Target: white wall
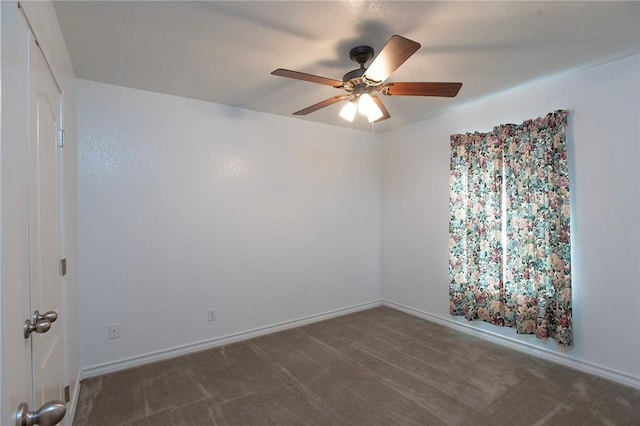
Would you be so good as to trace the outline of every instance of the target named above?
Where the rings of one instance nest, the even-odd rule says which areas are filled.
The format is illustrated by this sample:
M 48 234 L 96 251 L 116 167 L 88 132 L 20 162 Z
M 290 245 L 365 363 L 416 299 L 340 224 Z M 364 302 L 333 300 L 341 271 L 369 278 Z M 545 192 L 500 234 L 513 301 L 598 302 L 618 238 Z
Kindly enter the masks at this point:
M 636 55 L 612 63 L 538 82 L 493 97 L 439 117 L 383 135 L 382 160 L 382 225 L 381 278 L 383 297 L 413 312 L 434 319 L 469 326 L 512 338 L 516 345 L 530 344 L 546 353 L 569 361 L 576 366 L 640 387 L 640 229 L 639 224 L 640 166 L 640 57 Z M 449 138 L 451 134 L 477 130 L 486 131 L 501 123 L 517 123 L 543 115 L 557 109 L 570 109 L 568 144 L 571 180 L 573 297 L 575 346 L 564 351 L 552 341 L 544 342 L 529 336 L 516 336 L 512 330 L 452 317 L 448 314 L 448 202 Z
M 164 353 L 183 346 L 377 300 L 379 296 L 379 152 L 370 134 L 214 104 L 80 80 L 77 84 L 79 157 L 79 238 L 81 295 L 80 299 L 82 366 L 95 373 L 125 365 L 127 360 Z M 107 340 L 107 325 L 120 323 L 120 338 Z M 207 322 L 207 308 L 216 307 L 217 321 Z

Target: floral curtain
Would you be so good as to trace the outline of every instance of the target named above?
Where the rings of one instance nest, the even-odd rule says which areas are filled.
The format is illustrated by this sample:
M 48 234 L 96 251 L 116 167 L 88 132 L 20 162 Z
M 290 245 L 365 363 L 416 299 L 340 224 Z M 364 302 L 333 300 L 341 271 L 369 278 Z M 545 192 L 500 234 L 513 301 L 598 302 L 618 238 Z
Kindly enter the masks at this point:
M 572 345 L 570 248 L 569 231 L 569 187 L 566 145 L 567 111 L 557 111 L 544 117 L 517 125 L 500 125 L 490 133 L 459 134 L 451 136 L 450 215 L 450 313 L 515 328 L 518 333 L 533 334 L 540 338 L 552 337 L 561 345 Z

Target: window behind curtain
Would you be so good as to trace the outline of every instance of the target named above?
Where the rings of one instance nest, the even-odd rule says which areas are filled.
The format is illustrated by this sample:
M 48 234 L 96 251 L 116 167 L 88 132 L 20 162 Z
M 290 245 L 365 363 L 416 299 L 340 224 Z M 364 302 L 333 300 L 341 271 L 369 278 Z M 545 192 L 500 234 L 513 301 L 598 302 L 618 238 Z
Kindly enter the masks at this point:
M 500 125 L 489 133 L 457 134 L 451 136 L 450 213 L 450 314 L 516 328 L 517 333 L 534 334 L 540 338 L 552 337 L 561 345 L 572 345 L 570 248 L 569 229 L 569 185 L 566 146 L 567 111 L 557 111 L 542 118 L 527 121 L 520 125 Z

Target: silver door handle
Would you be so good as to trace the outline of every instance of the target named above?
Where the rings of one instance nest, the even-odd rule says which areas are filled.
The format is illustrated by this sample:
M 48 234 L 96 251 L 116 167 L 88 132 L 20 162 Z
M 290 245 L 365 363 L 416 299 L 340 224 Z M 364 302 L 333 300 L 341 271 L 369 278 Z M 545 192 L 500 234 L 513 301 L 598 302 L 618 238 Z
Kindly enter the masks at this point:
M 46 403 L 38 410 L 34 412 L 29 411 L 28 406 L 25 402 L 20 404 L 16 413 L 16 426 L 32 426 L 36 425 L 43 426 L 53 426 L 57 424 L 62 420 L 66 413 L 66 409 L 65 404 L 61 401 L 54 400 Z
M 49 311 L 41 315 L 37 309 L 34 313 L 32 321 L 26 320 L 24 327 L 24 336 L 26 340 L 30 335 L 33 331 L 40 334 L 45 333 L 51 328 L 51 324 L 58 319 L 58 314 L 54 311 Z
M 24 327 L 24 335 L 25 339 L 28 339 L 30 335 L 34 331 L 39 334 L 46 333 L 51 327 L 51 322 L 47 320 L 41 320 L 37 322 L 33 323 L 29 320 L 26 319 Z
M 40 314 L 38 310 L 35 310 L 33 318 L 33 322 L 36 323 L 40 321 L 45 320 L 49 321 L 51 323 L 55 322 L 58 318 L 58 314 L 54 311 L 50 311 L 43 313 L 45 314 Z

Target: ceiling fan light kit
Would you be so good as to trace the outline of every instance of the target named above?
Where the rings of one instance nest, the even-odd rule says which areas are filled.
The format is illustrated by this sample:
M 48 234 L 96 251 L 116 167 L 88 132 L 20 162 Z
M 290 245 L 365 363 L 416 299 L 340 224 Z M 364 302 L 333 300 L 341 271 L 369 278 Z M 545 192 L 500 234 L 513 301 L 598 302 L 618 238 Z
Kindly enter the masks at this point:
M 358 108 L 354 100 L 349 100 L 342 108 L 339 114 L 342 118 L 352 123 L 354 119 Z
M 350 58 L 361 66 L 345 74 L 342 81 L 314 75 L 280 68 L 273 71 L 272 75 L 296 79 L 326 85 L 345 90 L 348 94 L 335 96 L 299 111 L 292 113 L 296 115 L 306 115 L 335 103 L 348 100 L 338 114 L 345 120 L 353 122 L 357 111 L 366 116 L 371 123 L 378 122 L 391 117 L 378 94 L 389 96 L 423 96 L 456 97 L 463 83 L 433 82 L 409 82 L 383 83 L 391 74 L 420 48 L 420 44 L 398 35 L 393 35 L 374 59 L 367 69 L 364 65 L 374 57 L 374 49 L 369 46 L 357 46 L 350 50 Z
M 372 98 L 368 93 L 363 93 L 365 94 L 360 95 L 358 102 L 358 111 L 363 115 L 368 117 L 369 122 L 374 122 L 382 117 L 382 112 L 374 102 Z

